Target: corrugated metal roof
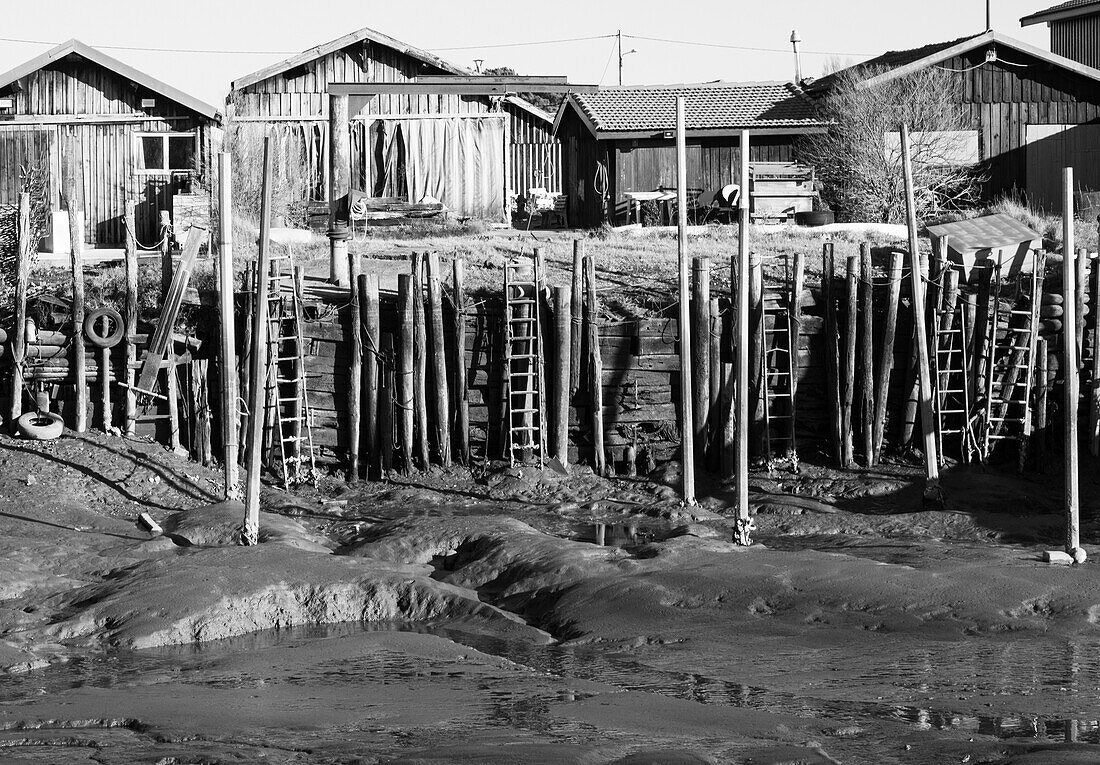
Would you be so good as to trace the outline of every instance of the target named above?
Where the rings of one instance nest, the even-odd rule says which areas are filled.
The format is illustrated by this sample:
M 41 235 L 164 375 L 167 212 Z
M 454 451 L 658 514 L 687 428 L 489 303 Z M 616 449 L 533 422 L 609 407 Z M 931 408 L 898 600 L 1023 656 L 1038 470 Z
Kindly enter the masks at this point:
M 812 103 L 791 84 L 778 82 L 754 83 L 717 83 L 605 88 L 592 93 L 574 94 L 570 97 L 576 106 L 588 119 L 597 132 L 668 131 L 676 128 L 676 96 L 685 97 L 686 130 L 710 130 L 773 127 L 817 127 L 825 124 L 818 117 Z
M 1048 17 L 1081 9 L 1082 13 L 1090 6 L 1096 6 L 1096 11 L 1100 13 L 1100 1 L 1096 0 L 1069 0 L 1029 15 L 1021 19 L 1021 25 L 1026 26 L 1042 22 L 1048 20 Z M 1071 15 L 1079 15 L 1075 13 Z

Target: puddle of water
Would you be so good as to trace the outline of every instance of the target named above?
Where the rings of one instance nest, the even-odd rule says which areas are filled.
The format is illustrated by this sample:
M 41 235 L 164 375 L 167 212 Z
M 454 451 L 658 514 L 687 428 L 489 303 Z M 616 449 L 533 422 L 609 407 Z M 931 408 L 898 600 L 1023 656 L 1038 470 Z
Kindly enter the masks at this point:
M 662 541 L 668 537 L 669 529 L 653 523 L 595 523 L 577 524 L 572 531 L 572 539 L 602 546 L 629 548 L 641 546 L 649 543 Z

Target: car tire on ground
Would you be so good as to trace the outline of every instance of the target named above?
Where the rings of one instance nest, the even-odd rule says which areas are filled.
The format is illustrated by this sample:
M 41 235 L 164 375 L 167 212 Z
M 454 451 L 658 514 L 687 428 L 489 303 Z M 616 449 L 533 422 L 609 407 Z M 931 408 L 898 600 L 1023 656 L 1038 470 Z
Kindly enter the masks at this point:
M 16 423 L 17 431 L 25 438 L 32 440 L 52 440 L 61 436 L 64 426 L 62 417 L 56 413 L 46 412 L 27 412 L 20 416 Z

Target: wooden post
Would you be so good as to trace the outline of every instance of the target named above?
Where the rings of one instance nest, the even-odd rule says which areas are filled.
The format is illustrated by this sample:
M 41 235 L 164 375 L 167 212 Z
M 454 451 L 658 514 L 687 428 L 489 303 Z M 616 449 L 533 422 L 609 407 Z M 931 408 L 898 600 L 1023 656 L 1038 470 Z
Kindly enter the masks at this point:
M 396 368 L 397 380 L 394 388 L 401 425 L 401 447 L 404 471 L 407 476 L 412 471 L 414 440 L 414 376 L 415 314 L 413 306 L 414 279 L 411 274 L 398 274 L 399 353 Z
M 707 458 L 707 467 L 714 472 L 720 471 L 722 432 L 722 368 L 721 349 L 722 321 L 719 298 L 712 297 L 709 302 L 709 326 L 706 339 L 708 347 L 709 379 L 708 425 L 706 442 L 709 447 Z
M 352 253 L 348 250 L 347 254 L 349 295 L 349 328 L 351 353 L 348 374 L 348 391 L 347 395 L 348 415 L 348 467 L 346 477 L 347 482 L 356 482 L 359 477 L 359 460 L 361 433 L 363 330 L 361 317 L 359 287 L 359 277 L 361 270 L 361 262 L 358 253 Z
M 349 119 L 349 96 L 329 94 L 329 128 L 328 133 L 329 153 L 329 229 L 328 234 L 330 241 L 330 281 L 344 287 L 349 286 L 348 257 L 347 241 L 349 237 L 350 211 L 350 173 L 351 169 Z
M 861 427 L 863 447 L 864 464 L 869 467 L 874 463 L 873 431 L 874 413 L 873 306 L 873 274 L 870 243 L 863 243 L 860 250 L 861 272 L 860 281 L 861 299 L 861 336 L 860 340 L 861 356 Z
M 918 377 L 920 388 L 920 405 L 927 483 L 925 496 L 942 502 L 939 495 L 939 473 L 932 405 L 924 301 L 925 297 L 921 275 L 911 161 L 910 154 L 908 124 L 902 123 L 901 130 L 903 169 L 905 184 L 914 320 L 914 329 L 916 340 L 918 364 Z
M 73 367 L 75 379 L 75 415 L 74 430 L 80 434 L 87 430 L 87 413 L 88 397 L 86 367 L 85 342 L 83 327 L 85 311 L 83 263 L 84 215 L 82 210 L 70 208 L 68 212 L 70 230 L 71 258 L 71 272 L 73 284 L 72 324 L 73 328 Z
M 460 464 L 467 465 L 470 459 L 470 434 L 469 401 L 467 382 L 466 343 L 466 302 L 464 286 L 464 259 L 457 254 L 452 263 L 454 288 L 455 324 L 455 344 L 456 362 L 454 370 L 457 440 L 457 458 Z M 569 386 L 567 377 L 565 385 Z
M 1064 444 L 1065 468 L 1064 506 L 1066 518 L 1065 551 L 1073 555 L 1080 545 L 1079 499 L 1078 409 L 1079 401 L 1079 369 L 1077 355 L 1077 300 L 1073 299 L 1076 294 L 1076 269 L 1073 260 L 1075 251 L 1073 205 L 1074 191 L 1073 168 L 1067 166 L 1063 171 L 1063 354 L 1064 394 L 1063 407 L 1065 423 Z
M 839 374 L 839 341 L 834 290 L 835 259 L 833 242 L 823 244 L 822 295 L 825 306 L 826 385 L 830 406 L 830 430 L 834 457 L 839 465 L 843 465 L 843 432 L 841 422 L 841 394 Z
M 122 381 L 126 383 L 125 400 L 124 434 L 131 437 L 135 434 L 136 404 L 136 394 L 133 389 L 136 379 L 137 349 L 133 337 L 137 332 L 138 310 L 138 270 L 135 211 L 136 204 L 134 188 L 133 166 L 125 185 L 124 217 L 125 235 L 124 243 L 125 297 L 124 319 L 125 323 L 123 366 L 125 372 Z
M 903 271 L 903 253 L 895 249 L 890 256 L 889 276 L 886 309 L 884 320 L 882 347 L 877 373 L 873 422 L 873 457 L 871 464 L 877 464 L 881 459 L 883 448 L 891 377 L 894 365 L 894 350 Z
M 16 252 L 16 279 L 14 299 L 14 323 L 11 344 L 12 365 L 11 396 L 9 412 L 9 426 L 14 431 L 16 422 L 21 415 L 24 386 L 23 364 L 26 353 L 26 306 L 32 248 L 30 217 L 30 195 L 22 192 L 19 197 L 18 244 Z
M 1047 339 L 1041 336 L 1036 339 L 1036 370 L 1035 401 L 1034 406 L 1035 414 L 1034 418 L 1035 424 L 1032 437 L 1035 469 L 1040 473 L 1045 473 L 1047 460 L 1048 418 L 1048 396 L 1050 388 Z
M 764 306 L 762 259 L 752 252 L 749 257 L 749 269 L 748 273 L 750 294 L 749 317 L 749 392 L 750 419 L 746 426 L 749 430 L 750 450 L 761 453 L 764 436 L 765 419 L 764 382 L 766 357 L 764 342 L 764 332 L 766 325 Z
M 449 468 L 452 462 L 451 457 L 450 402 L 446 364 L 442 297 L 442 279 L 437 252 L 429 252 L 426 257 L 427 271 L 427 309 L 430 327 L 431 358 L 433 373 L 433 395 L 436 420 L 436 433 L 440 462 L 444 468 Z
M 691 333 L 692 405 L 694 431 L 693 436 L 696 469 L 703 469 L 706 454 L 710 398 L 710 357 L 709 340 L 710 318 L 710 276 L 709 257 L 697 256 L 692 259 Z
M 367 475 L 370 476 L 371 469 L 379 465 L 379 378 L 382 360 L 380 353 L 381 346 L 379 285 L 377 272 L 373 272 L 358 275 L 358 289 L 361 317 L 365 339 L 365 358 L 363 366 L 363 389 L 365 401 L 365 444 L 367 459 Z
M 569 440 L 568 442 L 572 333 L 571 289 L 559 286 L 554 288 L 555 352 L 548 388 L 549 399 L 552 403 L 552 430 L 553 437 L 551 454 L 556 457 L 562 466 L 568 466 Z
M 585 291 L 585 322 L 587 334 L 589 362 L 588 367 L 588 383 L 590 395 L 590 415 L 592 426 L 593 456 L 597 474 L 603 476 L 607 471 L 606 457 L 604 443 L 602 374 L 602 358 L 599 345 L 598 304 L 594 256 L 585 256 L 583 264 Z
M 195 418 L 192 422 L 193 437 L 198 458 L 204 466 L 209 466 L 212 460 L 211 427 L 211 414 L 209 402 L 209 363 L 207 359 L 199 359 L 192 362 L 190 366 L 194 389 Z
M 239 447 L 238 434 L 239 393 L 237 372 L 235 296 L 234 285 L 232 229 L 233 225 L 232 196 L 232 155 L 222 151 L 219 155 L 219 233 L 218 288 L 220 328 L 220 376 L 222 437 L 223 441 L 224 496 L 227 500 L 241 497 L 238 458 Z M 134 267 L 136 283 L 136 258 Z
M 846 269 L 846 295 L 847 299 L 845 345 L 845 361 L 842 412 L 842 467 L 853 467 L 854 461 L 853 412 L 855 388 L 857 356 L 858 312 L 858 287 L 860 263 L 859 257 L 853 254 L 847 258 Z
M 393 468 L 394 426 L 394 394 L 395 390 L 394 371 L 393 334 L 386 333 L 380 336 L 380 357 L 381 373 L 379 415 L 380 435 L 379 433 L 381 473 L 385 479 Z
M 687 249 L 686 222 L 686 197 L 687 175 L 685 109 L 685 100 L 683 96 L 676 96 L 676 137 L 677 197 L 680 213 L 678 217 L 679 311 L 678 323 L 680 342 L 680 379 L 683 500 L 685 504 L 691 506 L 695 504 L 695 451 L 693 439 L 695 432 L 693 412 L 691 362 L 693 356 L 691 350 L 689 264 Z
M 1088 250 L 1080 247 L 1077 251 L 1075 280 L 1076 290 L 1075 294 L 1076 304 L 1076 346 L 1079 371 L 1084 369 L 1084 336 L 1087 322 L 1086 318 L 1088 311 L 1087 279 L 1088 275 Z
M 796 252 L 793 263 L 793 277 L 790 300 L 790 348 L 792 376 L 790 384 L 791 388 L 791 408 L 788 423 L 788 442 L 793 452 L 796 443 L 797 415 L 797 394 L 800 372 L 799 357 L 803 322 L 802 297 L 805 286 L 805 255 Z
M 167 378 L 166 392 L 169 428 L 169 446 L 175 454 L 186 456 L 187 451 L 182 446 L 180 430 L 180 423 L 179 402 L 180 398 L 179 381 L 177 373 L 177 357 L 174 343 L 170 343 L 167 356 L 163 370 Z
M 571 317 L 572 323 L 570 353 L 570 372 L 569 395 L 570 399 L 575 396 L 580 387 L 581 365 L 581 357 L 583 333 L 582 319 L 584 303 L 583 290 L 583 260 L 585 256 L 585 241 L 581 239 L 573 239 L 573 263 L 572 274 Z
M 260 231 L 252 307 L 252 351 L 250 361 L 249 384 L 247 481 L 245 491 L 245 518 L 241 536 L 242 544 L 249 545 L 258 543 L 259 525 L 259 503 L 264 413 L 267 392 L 268 300 L 270 281 L 267 277 L 270 269 L 270 243 L 272 184 L 272 157 L 269 137 L 265 137 L 264 142 Z
M 1100 456 L 1100 257 L 1091 264 L 1091 271 L 1089 280 L 1090 288 L 1090 303 L 1093 314 L 1092 357 L 1092 364 L 1089 378 L 1090 392 L 1089 423 L 1089 431 L 1090 453 L 1094 456 Z
M 734 344 L 739 310 L 738 295 L 739 273 L 738 260 L 736 256 L 730 259 L 731 308 L 729 321 L 723 323 L 723 344 L 732 362 L 723 365 L 722 405 L 721 460 L 721 477 L 726 478 L 736 477 L 737 469 L 737 448 L 739 428 L 737 418 L 737 361 L 740 351 Z
M 173 277 L 174 271 L 171 250 L 171 223 L 170 212 L 166 210 L 159 210 L 159 229 L 160 235 L 159 246 L 161 257 L 161 306 L 167 299 L 169 290 Z
M 424 263 L 422 253 L 414 252 L 412 257 L 411 290 L 413 313 L 413 367 L 414 399 L 413 403 L 416 422 L 416 441 L 421 470 L 427 470 L 430 462 L 426 383 L 426 324 L 423 289 L 424 279 Z
M 738 209 L 739 229 L 736 296 L 734 303 L 736 313 L 734 339 L 737 343 L 735 401 L 736 418 L 735 471 L 736 475 L 735 500 L 736 521 L 740 529 L 734 538 L 747 543 L 751 522 L 748 498 L 748 380 L 749 286 L 747 277 L 749 257 L 749 231 L 751 196 L 749 183 L 750 137 L 749 131 L 741 130 L 739 136 L 741 202 Z
M 242 346 L 240 371 L 241 401 L 251 402 L 252 336 L 256 284 L 255 271 L 256 261 L 250 261 L 245 264 L 243 277 L 242 290 L 246 296 L 244 311 Z M 242 445 L 242 457 L 246 463 L 250 459 L 248 453 L 250 447 L 249 442 L 251 411 L 249 402 L 240 412 L 239 440 Z
M 113 417 L 110 385 L 111 381 L 111 350 L 107 348 L 101 348 L 99 354 L 99 368 L 101 400 L 100 404 L 102 415 L 102 427 L 105 432 L 109 432 L 113 425 Z M 99 329 L 105 337 L 110 331 L 110 319 L 106 316 L 101 316 L 99 320 Z

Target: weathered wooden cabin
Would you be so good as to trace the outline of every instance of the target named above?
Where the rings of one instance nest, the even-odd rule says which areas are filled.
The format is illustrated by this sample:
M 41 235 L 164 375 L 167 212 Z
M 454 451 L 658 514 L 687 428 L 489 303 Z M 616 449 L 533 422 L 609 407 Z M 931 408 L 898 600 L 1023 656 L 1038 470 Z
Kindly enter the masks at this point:
M 204 180 L 214 146 L 220 139 L 220 116 L 215 108 L 74 39 L 70 40 L 0 75 L 0 204 L 17 204 L 22 169 L 36 166 L 48 174 L 51 207 L 60 209 L 61 175 L 67 145 L 74 148 L 76 166 L 82 170 L 86 244 L 110 248 L 125 243 L 124 207 L 127 182 L 134 179 L 138 198 L 135 232 L 130 232 L 143 244 L 157 241 L 160 210 L 171 210 L 174 193 L 195 191 Z
M 1100 68 L 1100 0 L 1070 0 L 1021 18 L 1021 26 L 1029 26 L 1045 22 L 1050 30 L 1051 52 L 1094 68 Z
M 627 223 L 631 212 L 627 193 L 676 187 L 675 128 L 675 97 L 685 96 L 687 143 L 687 171 L 689 191 L 700 192 L 738 182 L 740 158 L 740 130 L 750 130 L 750 163 L 791 162 L 794 158 L 794 146 L 799 137 L 825 129 L 815 114 L 813 104 L 792 85 L 778 82 L 746 83 L 723 83 L 605 88 L 593 93 L 573 94 L 560 106 L 555 122 L 555 134 L 563 145 L 563 192 L 569 196 L 569 220 L 574 226 L 593 227 L 607 221 L 617 225 Z
M 971 37 L 902 51 L 888 52 L 844 71 L 862 77 L 861 87 L 867 87 L 933 66 L 949 74 L 974 142 L 989 178 L 984 191 L 988 199 L 1011 192 L 1024 192 L 1033 205 L 1051 210 L 1061 204 L 1061 169 L 1072 165 L 1080 191 L 1100 190 L 1100 166 L 1095 161 L 1095 153 L 1100 147 L 1100 70 L 1037 48 L 992 30 Z M 806 91 L 816 97 L 825 97 L 843 75 L 840 71 L 809 84 Z
M 552 117 L 518 96 L 495 99 L 483 96 L 393 94 L 372 98 L 359 113 L 351 115 L 352 187 L 371 196 L 409 196 L 411 187 L 425 185 L 409 179 L 409 173 L 430 172 L 437 176 L 428 186 L 441 190 L 443 202 L 457 215 L 506 220 L 510 195 L 525 193 L 530 187 L 560 189 L 560 148 L 552 133 Z M 421 75 L 476 74 L 433 55 L 366 27 L 234 81 L 227 103 L 235 131 L 258 125 L 262 134 L 270 135 L 279 148 L 278 164 L 302 167 L 310 202 L 327 200 L 328 84 L 333 83 L 402 83 Z M 421 162 L 405 161 L 411 153 Z

